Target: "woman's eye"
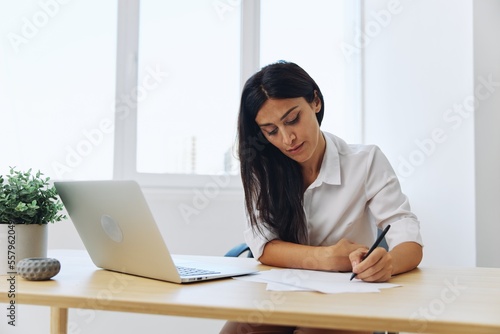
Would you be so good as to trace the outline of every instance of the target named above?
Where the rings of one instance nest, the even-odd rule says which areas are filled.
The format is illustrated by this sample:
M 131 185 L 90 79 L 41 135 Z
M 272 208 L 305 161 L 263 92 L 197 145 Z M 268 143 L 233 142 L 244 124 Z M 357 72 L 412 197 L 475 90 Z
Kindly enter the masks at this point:
M 292 125 L 298 122 L 299 120 L 299 114 L 297 114 L 297 116 L 293 119 L 289 121 L 285 122 L 287 123 L 285 124 Z
M 275 129 L 269 132 L 268 131 L 268 135 L 270 135 L 271 136 L 276 134 L 278 130 L 277 129 L 276 127 Z

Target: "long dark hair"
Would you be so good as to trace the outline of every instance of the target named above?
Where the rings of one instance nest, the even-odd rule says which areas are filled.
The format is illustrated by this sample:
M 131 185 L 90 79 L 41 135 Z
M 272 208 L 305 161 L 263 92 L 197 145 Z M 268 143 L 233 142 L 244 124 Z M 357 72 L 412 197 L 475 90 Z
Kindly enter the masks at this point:
M 312 103 L 317 95 L 321 101 L 321 109 L 316 115 L 319 124 L 321 124 L 324 112 L 324 101 L 320 89 L 313 79 L 299 66 L 290 62 L 280 61 L 264 67 L 247 80 L 242 92 L 238 123 L 238 153 L 240 161 L 240 168 L 245 196 L 245 204 L 250 223 L 254 231 L 263 232 L 262 224 L 278 236 L 280 240 L 303 244 L 307 239 L 307 230 L 305 216 L 303 209 L 303 178 L 299 163 L 286 156 L 281 152 L 265 138 L 255 120 L 257 113 L 268 99 L 282 99 L 303 97 L 308 103 Z

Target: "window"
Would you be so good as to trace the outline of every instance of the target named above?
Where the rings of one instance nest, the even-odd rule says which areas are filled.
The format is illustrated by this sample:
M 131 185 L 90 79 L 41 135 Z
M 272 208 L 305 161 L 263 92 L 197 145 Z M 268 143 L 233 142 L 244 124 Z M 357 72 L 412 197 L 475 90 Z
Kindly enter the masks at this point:
M 0 46 L 0 113 L 2 127 L 0 145 L 0 174 L 8 173 L 9 166 L 15 166 L 20 169 L 37 168 L 52 179 L 72 179 L 111 178 L 113 171 L 113 132 L 115 87 L 116 31 L 117 3 L 92 0 L 83 2 L 49 1 L 1 1 L 0 6 L 0 35 L 2 39 Z
M 176 1 L 142 0 L 140 4 L 139 49 L 139 82 L 152 71 L 163 73 L 159 81 L 142 99 L 138 98 L 137 143 L 137 172 L 142 173 L 200 174 L 236 173 L 232 147 L 234 143 L 238 104 L 240 68 L 240 21 L 239 8 L 234 8 L 229 12 L 220 12 L 211 1 L 203 0 Z
M 192 186 L 205 184 L 209 179 L 205 176 L 213 174 L 237 175 L 231 178 L 234 185 L 239 185 L 238 166 L 234 149 L 241 83 L 262 66 L 283 59 L 296 62 L 303 67 L 318 81 L 326 100 L 327 112 L 323 125 L 324 129 L 346 137 L 352 131 L 347 114 L 352 87 L 347 84 L 348 71 L 353 70 L 345 59 L 340 46 L 354 20 L 354 6 L 345 1 L 316 0 L 312 1 L 294 0 L 239 1 L 219 0 L 200 0 L 185 2 L 165 2 L 158 0 L 142 0 L 140 4 L 137 65 L 139 86 L 152 68 L 163 72 L 165 79 L 137 100 L 137 122 L 129 125 L 128 137 L 136 137 L 136 152 L 123 147 L 123 154 L 129 163 L 121 176 L 136 178 L 146 185 Z
M 238 162 L 235 156 L 236 124 L 242 83 L 262 66 L 283 59 L 296 62 L 316 79 L 324 94 L 327 108 L 323 128 L 348 139 L 359 125 L 352 117 L 352 102 L 356 87 L 351 84 L 353 64 L 345 61 L 340 46 L 343 39 L 353 31 L 354 14 L 361 11 L 349 1 L 311 0 L 268 0 L 264 1 L 204 0 L 177 1 L 135 0 L 70 2 L 61 0 L 2 2 L 0 8 L 1 61 L 0 66 L 0 111 L 3 124 L 0 145 L 1 158 L 0 173 L 6 172 L 9 166 L 39 169 L 53 179 L 101 179 L 122 178 L 135 179 L 145 186 L 200 187 L 216 179 L 219 186 L 240 187 Z

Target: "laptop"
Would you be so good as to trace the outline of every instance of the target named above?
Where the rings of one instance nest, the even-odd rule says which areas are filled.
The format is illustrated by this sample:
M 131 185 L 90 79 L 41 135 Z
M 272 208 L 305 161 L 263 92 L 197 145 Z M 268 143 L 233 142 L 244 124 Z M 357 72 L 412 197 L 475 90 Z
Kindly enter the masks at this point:
M 217 266 L 213 263 L 200 263 L 182 259 L 175 259 L 169 252 L 138 183 L 134 181 L 114 181 L 56 181 L 54 184 L 67 211 L 92 260 L 97 267 L 109 270 L 176 283 L 184 283 L 238 276 L 255 272 L 255 268 Z

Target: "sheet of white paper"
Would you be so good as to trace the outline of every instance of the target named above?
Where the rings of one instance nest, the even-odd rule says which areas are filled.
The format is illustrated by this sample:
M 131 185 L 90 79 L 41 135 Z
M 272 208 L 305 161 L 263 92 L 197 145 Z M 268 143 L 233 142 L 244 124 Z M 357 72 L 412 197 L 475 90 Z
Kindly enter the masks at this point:
M 266 290 L 271 291 L 315 291 L 308 288 L 297 287 L 280 283 L 272 282 L 268 282 L 266 288 Z
M 262 271 L 254 275 L 246 276 L 236 279 L 243 279 L 248 281 L 261 282 L 268 282 L 267 290 L 278 291 L 316 291 L 324 293 L 355 293 L 380 292 L 380 289 L 397 287 L 398 285 L 390 283 L 370 283 L 357 280 L 349 281 L 351 273 L 341 273 L 317 271 L 293 269 L 273 269 L 266 271 Z
M 233 277 L 233 279 L 245 281 L 257 282 L 262 283 L 267 283 L 267 290 L 272 291 L 316 291 L 311 289 L 298 287 L 288 284 L 277 282 L 275 280 L 271 280 L 267 279 L 265 275 L 261 275 L 262 271 L 260 272 L 248 275 L 240 276 Z

